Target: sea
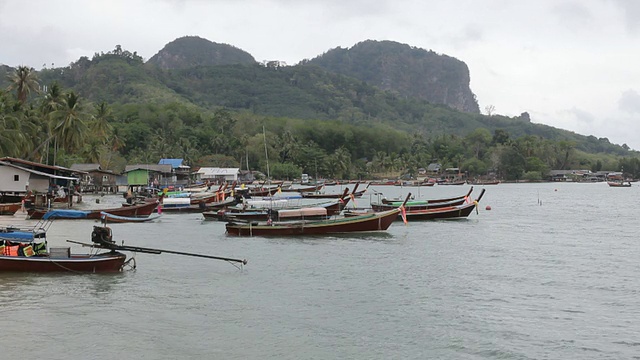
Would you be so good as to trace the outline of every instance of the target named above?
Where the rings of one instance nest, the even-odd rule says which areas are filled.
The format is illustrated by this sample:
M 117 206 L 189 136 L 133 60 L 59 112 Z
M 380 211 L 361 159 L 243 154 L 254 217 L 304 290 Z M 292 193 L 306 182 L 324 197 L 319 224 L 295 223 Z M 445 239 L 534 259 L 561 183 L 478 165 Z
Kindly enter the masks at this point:
M 167 254 L 135 254 L 136 268 L 113 274 L 0 274 L 0 359 L 46 358 L 50 359 L 640 359 L 640 249 L 638 216 L 640 183 L 628 188 L 609 188 L 606 183 L 488 184 L 476 212 L 461 220 L 395 222 L 386 232 L 348 235 L 287 237 L 234 237 L 226 235 L 224 222 L 205 221 L 200 213 L 165 214 L 151 223 L 110 224 L 117 243 L 243 259 L 249 262 L 240 268 L 224 261 Z M 356 199 L 356 207 L 365 207 L 382 197 L 441 198 L 466 194 L 471 185 L 435 187 L 371 186 L 363 197 Z M 49 246 L 71 246 L 74 253 L 90 251 L 65 240 L 90 242 L 92 227 L 101 225 L 93 220 L 55 220 L 48 231 Z M 121 195 L 85 195 L 81 207 L 119 206 L 123 199 Z M 13 216 L 0 216 L 1 225 L 35 225 L 20 212 Z M 327 187 L 326 192 L 342 192 L 343 186 Z M 472 197 L 477 196 L 483 186 L 475 186 Z

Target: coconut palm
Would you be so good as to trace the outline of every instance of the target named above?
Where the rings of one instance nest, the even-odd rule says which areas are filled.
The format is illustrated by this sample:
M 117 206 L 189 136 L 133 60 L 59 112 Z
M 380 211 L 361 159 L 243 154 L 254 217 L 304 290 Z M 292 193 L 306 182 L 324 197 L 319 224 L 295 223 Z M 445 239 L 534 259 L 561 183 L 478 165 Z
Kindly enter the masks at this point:
M 41 121 L 39 125 L 39 134 L 35 143 L 40 145 L 33 149 L 29 158 L 34 159 L 36 158 L 39 151 L 44 147 L 45 151 L 39 157 L 42 163 L 43 158 L 48 160 L 49 156 L 48 153 L 50 148 L 49 143 L 54 136 L 53 133 L 53 129 L 56 125 L 53 114 L 64 106 L 64 94 L 61 87 L 57 83 L 53 83 L 47 90 L 40 105 Z M 39 135 L 44 133 L 44 136 Z
M 8 76 L 9 83 L 8 90 L 11 91 L 15 90 L 17 99 L 21 104 L 25 103 L 28 97 L 32 92 L 37 93 L 39 90 L 39 85 L 37 76 L 34 68 L 21 65 L 16 68 L 14 73 Z
M 93 134 L 103 142 L 107 142 L 106 141 L 113 128 L 109 122 L 112 112 L 110 107 L 103 101 L 95 107 L 96 113 L 91 123 L 91 129 Z
M 81 147 L 88 133 L 88 129 L 85 120 L 87 115 L 83 112 L 79 96 L 72 91 L 64 95 L 64 104 L 62 108 L 51 113 L 58 120 L 52 131 L 56 141 L 56 152 L 59 143 L 68 153 L 72 153 Z M 54 153 L 54 166 L 56 161 L 56 153 Z

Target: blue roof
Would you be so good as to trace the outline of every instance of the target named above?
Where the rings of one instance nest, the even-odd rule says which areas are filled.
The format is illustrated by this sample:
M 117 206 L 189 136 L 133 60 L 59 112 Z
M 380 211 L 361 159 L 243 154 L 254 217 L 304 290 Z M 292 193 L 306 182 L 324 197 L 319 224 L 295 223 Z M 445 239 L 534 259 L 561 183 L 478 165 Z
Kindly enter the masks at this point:
M 173 169 L 178 168 L 182 165 L 183 161 L 183 159 L 161 159 L 159 163 L 159 165 L 171 165 L 171 166 Z

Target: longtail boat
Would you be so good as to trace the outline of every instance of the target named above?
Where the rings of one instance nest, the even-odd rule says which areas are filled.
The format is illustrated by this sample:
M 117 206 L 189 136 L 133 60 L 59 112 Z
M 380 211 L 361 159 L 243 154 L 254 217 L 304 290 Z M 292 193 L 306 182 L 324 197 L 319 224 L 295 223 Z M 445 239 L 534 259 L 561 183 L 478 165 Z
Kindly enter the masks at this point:
M 611 187 L 630 187 L 632 186 L 631 182 L 627 182 L 625 183 L 621 181 L 608 181 L 607 184 Z
M 101 212 L 101 221 L 106 224 L 109 223 L 131 223 L 148 222 L 153 221 L 161 217 L 163 214 L 157 214 L 146 217 L 135 217 L 121 216 L 112 214 L 105 212 Z
M 115 273 L 120 272 L 128 266 L 135 270 L 135 258 L 129 258 L 121 251 L 155 254 L 167 253 L 220 260 L 234 263 L 247 264 L 247 260 L 221 257 L 211 255 L 141 247 L 118 245 L 113 241 L 110 227 L 94 226 L 91 236 L 91 244 L 68 240 L 68 242 L 97 249 L 108 250 L 99 253 L 81 254 L 71 254 L 71 247 L 47 247 L 46 231 L 41 228 L 0 230 L 0 272 L 28 272 L 39 273 L 58 272 L 83 273 Z
M 0 215 L 12 215 L 22 208 L 22 204 L 23 203 L 20 202 L 16 203 L 0 203 Z
M 473 185 L 466 195 L 459 196 L 448 198 L 433 199 L 419 200 L 411 200 L 407 201 L 406 205 L 409 206 L 435 203 L 442 202 L 449 202 L 462 199 L 468 198 L 471 194 L 473 190 Z M 397 206 L 403 202 L 399 199 L 389 199 L 383 198 L 380 203 Z
M 106 212 L 113 215 L 132 217 L 148 217 L 155 209 L 157 205 L 156 201 L 126 206 L 122 206 L 118 208 L 83 210 L 75 210 L 53 209 L 53 210 L 33 208 L 27 209 L 28 219 L 101 219 L 101 212 Z
M 327 194 L 311 193 L 301 193 L 302 198 L 310 198 L 314 199 L 321 198 L 340 198 L 344 199 L 348 191 L 348 187 L 345 193 L 331 193 Z M 355 197 L 361 197 L 364 193 L 367 190 L 357 191 L 359 184 L 360 183 L 356 183 L 354 187 L 354 189 L 352 193 Z
M 407 207 L 405 213 L 407 221 L 416 220 L 425 220 L 444 219 L 465 218 L 469 216 L 474 209 L 478 212 L 477 207 L 485 192 L 483 188 L 478 198 L 473 201 L 467 201 L 463 204 L 452 206 L 428 209 L 419 209 L 417 210 Z
M 228 235 L 245 236 L 283 236 L 306 235 L 317 235 L 343 233 L 364 232 L 385 231 L 397 217 L 401 210 L 402 206 L 391 210 L 351 217 L 346 217 L 312 221 L 286 222 L 268 222 L 264 223 L 258 222 L 241 223 L 230 222 L 226 224 L 226 231 Z
M 350 196 L 348 195 L 349 189 L 345 188 L 341 198 L 334 201 L 329 201 L 322 203 L 309 204 L 308 206 L 298 206 L 275 208 L 250 207 L 244 208 L 227 207 L 216 211 L 206 211 L 202 213 L 206 220 L 217 219 L 223 221 L 232 221 L 236 220 L 243 221 L 266 221 L 270 219 L 274 221 L 313 219 L 324 219 L 339 214 L 343 210 L 350 200 Z M 312 208 L 312 210 L 300 210 Z
M 294 187 L 284 188 L 280 190 L 283 192 L 301 192 L 299 193 L 308 192 L 316 192 L 321 190 L 325 186 L 324 183 L 320 183 L 320 184 L 302 187 Z
M 405 206 L 407 211 L 423 210 L 447 207 L 461 205 L 469 201 L 469 197 L 473 190 L 472 186 L 466 195 L 451 198 L 447 198 L 423 200 L 408 200 Z M 371 208 L 375 211 L 385 211 L 399 206 L 400 202 L 396 200 L 382 199 L 381 202 L 371 202 Z

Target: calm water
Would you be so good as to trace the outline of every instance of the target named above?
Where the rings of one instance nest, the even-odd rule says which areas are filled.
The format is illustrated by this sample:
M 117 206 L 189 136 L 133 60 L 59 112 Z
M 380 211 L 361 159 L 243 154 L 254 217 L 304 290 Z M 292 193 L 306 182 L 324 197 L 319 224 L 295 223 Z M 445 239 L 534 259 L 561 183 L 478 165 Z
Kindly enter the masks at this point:
M 488 187 L 479 212 L 466 220 L 396 223 L 385 233 L 364 235 L 302 238 L 238 238 L 225 236 L 223 223 L 202 221 L 201 214 L 166 214 L 156 223 L 112 225 L 115 239 L 131 244 L 249 259 L 242 271 L 224 262 L 171 255 L 137 254 L 137 270 L 114 275 L 0 275 L 0 298 L 1 358 L 96 359 L 267 359 L 625 359 L 640 358 L 640 260 L 637 214 L 640 183 L 630 188 L 613 188 L 600 184 L 503 184 Z M 56 221 L 49 231 L 50 246 L 64 246 L 66 239 L 89 241 L 93 221 Z M 393 197 L 411 191 L 421 197 L 440 197 L 465 193 L 468 186 L 420 188 L 370 187 Z M 2 224 L 30 223 L 17 216 L 0 218 Z M 101 204 L 121 202 L 121 197 L 104 197 Z M 358 199 L 358 206 L 364 206 L 369 199 Z

